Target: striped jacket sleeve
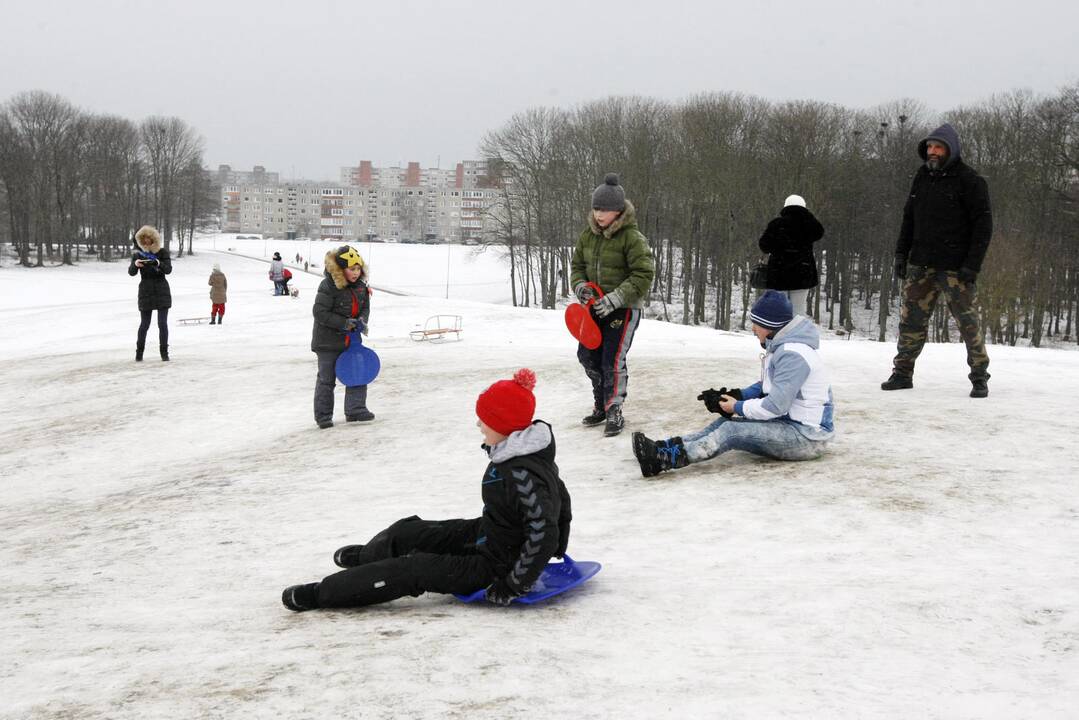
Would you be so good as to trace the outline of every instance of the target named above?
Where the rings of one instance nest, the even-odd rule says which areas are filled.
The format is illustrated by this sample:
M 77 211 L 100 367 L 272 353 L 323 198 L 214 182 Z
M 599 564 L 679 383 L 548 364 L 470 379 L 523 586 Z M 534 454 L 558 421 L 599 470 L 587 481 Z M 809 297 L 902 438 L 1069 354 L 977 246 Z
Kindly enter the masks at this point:
M 521 593 L 527 592 L 535 582 L 551 558 L 560 548 L 559 513 L 546 482 L 522 468 L 512 468 L 507 489 L 513 497 L 524 532 L 524 541 L 506 579 L 509 585 Z

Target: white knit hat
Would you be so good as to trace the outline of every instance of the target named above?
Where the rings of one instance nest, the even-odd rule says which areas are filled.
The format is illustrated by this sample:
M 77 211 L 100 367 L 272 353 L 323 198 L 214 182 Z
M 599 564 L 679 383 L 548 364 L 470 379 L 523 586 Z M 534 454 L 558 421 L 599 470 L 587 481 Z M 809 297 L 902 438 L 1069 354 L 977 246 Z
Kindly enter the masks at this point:
M 793 205 L 797 206 L 806 207 L 806 203 L 803 197 L 799 195 L 793 194 L 787 197 L 784 203 L 784 207 L 788 207 Z

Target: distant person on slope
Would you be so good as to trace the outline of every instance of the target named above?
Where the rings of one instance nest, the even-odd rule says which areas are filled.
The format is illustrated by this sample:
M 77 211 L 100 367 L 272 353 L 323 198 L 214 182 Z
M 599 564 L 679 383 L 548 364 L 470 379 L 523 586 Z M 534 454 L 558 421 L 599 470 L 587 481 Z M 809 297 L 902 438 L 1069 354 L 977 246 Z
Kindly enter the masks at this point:
M 895 256 L 895 276 L 904 279 L 897 348 L 892 374 L 880 387 L 887 391 L 912 388 L 915 363 L 926 342 L 928 323 L 942 294 L 966 344 L 972 398 L 983 398 L 988 396 L 989 362 L 983 336 L 978 324 L 976 281 L 992 236 L 992 216 L 987 182 L 977 172 L 961 160 L 959 134 L 946 122 L 918 144 L 918 152 L 924 163 L 915 174 L 905 206 Z
M 740 450 L 780 460 L 805 460 L 819 457 L 834 433 L 832 392 L 826 369 L 818 353 L 820 333 L 809 318 L 794 315 L 789 299 L 780 291 L 768 290 L 755 302 L 751 312 L 754 333 L 765 350 L 760 381 L 742 389 L 705 390 L 699 397 L 709 410 L 722 416 L 701 431 L 654 442 L 639 432 L 633 434 L 633 448 L 644 477 L 710 459 L 730 450 Z
M 283 289 L 283 282 L 284 264 L 279 252 L 275 252 L 270 265 L 269 278 L 274 282 L 274 295 L 276 296 L 284 294 Z
M 605 436 L 619 435 L 624 426 L 622 407 L 627 395 L 628 377 L 627 356 L 640 321 L 645 297 L 650 291 L 656 269 L 647 240 L 638 227 L 635 208 L 628 200 L 616 174 L 610 173 L 593 192 L 587 227 L 580 236 L 572 256 L 570 283 L 579 302 L 585 304 L 597 294 L 587 283 L 593 283 L 601 288 L 604 294 L 591 308 L 602 335 L 602 344 L 595 351 L 579 344 L 577 355 L 592 385 L 593 409 L 581 422 L 587 426 L 605 425 Z
M 168 312 L 171 307 L 171 290 L 166 276 L 172 272 L 171 258 L 168 250 L 163 248 L 160 234 L 154 227 L 146 225 L 140 228 L 136 233 L 134 243 L 136 249 L 132 256 L 128 271 L 130 276 L 141 275 L 138 291 L 138 307 L 141 317 L 137 335 L 137 343 L 135 360 L 141 362 L 143 359 L 146 337 L 153 313 L 156 309 L 159 335 L 159 348 L 162 361 L 169 361 L 168 344 L 169 333 L 167 323 Z
M 769 254 L 767 265 L 767 288 L 782 291 L 788 296 L 796 313 L 806 313 L 809 290 L 820 284 L 812 245 L 820 240 L 824 233 L 823 226 L 806 207 L 805 199 L 798 195 L 789 195 L 779 216 L 770 221 L 759 240 L 759 247 L 762 252 Z
M 512 379 L 497 381 L 480 394 L 476 402 L 477 422 L 489 460 L 481 479 L 482 516 L 471 519 L 426 521 L 414 515 L 398 521 L 363 545 L 347 545 L 334 552 L 333 561 L 343 570 L 314 583 L 291 586 L 283 590 L 282 603 L 295 612 L 320 608 L 361 607 L 428 592 L 470 594 L 485 587 L 488 602 L 504 606 L 531 588 L 552 556 L 563 557 L 567 547 L 571 517 L 571 500 L 555 463 L 555 444 L 551 427 L 541 420 L 533 420 L 535 373 L 521 368 Z
M 210 325 L 222 324 L 227 296 L 227 279 L 221 270 L 219 264 L 215 263 L 207 283 L 210 287 L 210 298 L 212 304 Z
M 357 328 L 367 335 L 370 310 L 370 290 L 366 284 L 367 268 L 361 256 L 353 247 L 345 245 L 326 253 L 324 264 L 324 278 L 319 287 L 312 308 L 314 318 L 311 348 L 317 357 L 317 375 L 314 396 L 314 418 L 319 427 L 325 429 L 333 426 L 334 395 L 337 358 L 349 347 L 350 339 L 347 334 Z M 367 409 L 367 385 L 346 387 L 345 396 L 345 415 L 348 422 L 373 420 L 375 415 Z

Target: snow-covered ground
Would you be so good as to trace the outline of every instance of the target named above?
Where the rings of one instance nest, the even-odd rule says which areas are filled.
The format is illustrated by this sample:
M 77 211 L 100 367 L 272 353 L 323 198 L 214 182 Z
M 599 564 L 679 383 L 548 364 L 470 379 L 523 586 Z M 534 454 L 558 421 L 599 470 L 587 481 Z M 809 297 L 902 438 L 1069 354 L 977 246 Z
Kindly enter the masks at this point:
M 317 430 L 311 417 L 314 359 L 308 348 L 316 276 L 297 273 L 298 299 L 271 297 L 264 263 L 206 250 L 174 262 L 170 364 L 158 362 L 153 328 L 145 363 L 133 363 L 136 281 L 120 263 L 44 269 L 0 268 L 0 474 L 0 603 L 0 718 L 797 717 L 1068 718 L 1079 708 L 1079 449 L 1079 353 L 991 346 L 991 397 L 970 400 L 962 345 L 927 346 L 912 391 L 882 393 L 895 345 L 828 337 L 822 351 L 833 373 L 840 438 L 821 461 L 785 465 L 737 453 L 644 481 L 630 450 L 630 430 L 663 437 L 697 428 L 710 418 L 695 396 L 704 387 L 750 383 L 760 370 L 752 336 L 645 321 L 632 350 L 626 433 L 611 440 L 578 424 L 591 399 L 560 314 L 464 299 L 374 294 L 369 345 L 382 357 L 382 373 L 369 392 L 375 422 Z M 473 411 L 476 394 L 523 365 L 537 371 L 538 414 L 555 427 L 560 469 L 573 497 L 572 556 L 604 563 L 599 576 L 570 594 L 533 608 L 463 605 L 437 594 L 356 611 L 292 613 L 280 606 L 281 588 L 333 572 L 331 552 L 411 513 L 430 518 L 476 516 L 484 459 Z M 180 326 L 176 318 L 208 314 L 208 269 L 219 260 L 231 284 L 224 326 Z M 407 331 L 440 311 L 464 316 L 461 343 L 413 343 Z M 409 269 L 415 285 L 444 283 L 444 266 L 399 267 L 376 245 L 371 263 L 376 286 Z

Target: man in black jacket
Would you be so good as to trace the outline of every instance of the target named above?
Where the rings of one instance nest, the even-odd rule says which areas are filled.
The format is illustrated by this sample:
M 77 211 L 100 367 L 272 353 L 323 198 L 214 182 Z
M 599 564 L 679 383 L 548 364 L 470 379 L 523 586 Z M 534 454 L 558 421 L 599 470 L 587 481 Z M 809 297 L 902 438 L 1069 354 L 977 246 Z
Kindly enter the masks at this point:
M 992 235 L 992 217 L 987 183 L 979 174 L 962 161 L 958 133 L 946 122 L 919 143 L 918 152 L 925 162 L 915 175 L 905 207 L 895 255 L 895 275 L 905 280 L 897 349 L 891 376 L 881 386 L 883 390 L 912 389 L 914 364 L 926 341 L 928 324 L 939 297 L 943 294 L 966 345 L 972 397 L 980 398 L 988 396 L 989 360 L 975 310 L 976 282 Z

